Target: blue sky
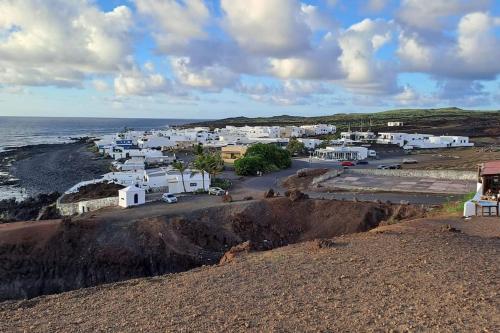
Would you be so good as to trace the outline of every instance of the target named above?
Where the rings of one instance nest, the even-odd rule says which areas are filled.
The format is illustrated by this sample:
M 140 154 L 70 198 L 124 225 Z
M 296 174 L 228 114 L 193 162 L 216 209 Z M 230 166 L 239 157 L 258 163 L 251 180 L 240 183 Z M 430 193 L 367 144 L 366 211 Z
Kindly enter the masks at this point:
M 0 20 L 0 115 L 185 118 L 218 118 L 234 116 L 319 115 L 343 112 L 371 112 L 395 108 L 411 108 L 453 106 L 471 109 L 500 109 L 500 80 L 500 2 L 492 0 L 436 0 L 429 2 L 414 0 L 159 0 L 107 1 L 55 0 L 38 1 L 32 0 L 0 1 L 0 12 L 5 13 Z

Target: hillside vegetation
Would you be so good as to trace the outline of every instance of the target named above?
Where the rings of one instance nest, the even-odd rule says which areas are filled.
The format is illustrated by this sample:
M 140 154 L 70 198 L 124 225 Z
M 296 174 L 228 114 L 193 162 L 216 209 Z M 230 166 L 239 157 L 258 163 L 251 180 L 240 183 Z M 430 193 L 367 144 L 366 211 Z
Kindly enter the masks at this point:
M 450 108 L 428 109 L 400 109 L 374 113 L 342 113 L 325 116 L 307 117 L 284 115 L 280 116 L 251 118 L 243 117 L 237 117 L 197 123 L 192 125 L 200 125 L 212 127 L 223 127 L 227 125 L 237 126 L 276 125 L 296 125 L 322 123 L 335 124 L 340 132 L 349 128 L 353 130 L 362 130 L 384 131 L 389 130 L 393 131 L 424 132 L 441 135 L 445 134 L 454 135 L 483 136 L 495 136 L 500 135 L 500 110 L 490 111 L 483 111 L 465 110 L 452 107 Z M 405 126 L 396 128 L 387 126 L 388 121 L 403 121 Z

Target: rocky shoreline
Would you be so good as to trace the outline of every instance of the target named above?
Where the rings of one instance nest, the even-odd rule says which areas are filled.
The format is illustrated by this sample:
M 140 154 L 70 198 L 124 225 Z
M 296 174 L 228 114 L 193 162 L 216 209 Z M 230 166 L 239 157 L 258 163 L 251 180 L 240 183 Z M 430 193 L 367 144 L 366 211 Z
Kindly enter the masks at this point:
M 0 153 L 0 193 L 10 193 L 2 190 L 8 187 L 12 190 L 17 189 L 24 198 L 36 196 L 44 193 L 63 192 L 78 182 L 95 178 L 109 171 L 110 161 L 106 159 L 96 157 L 94 153 L 90 150 L 92 143 L 85 138 L 71 143 L 57 144 L 43 144 L 20 147 L 5 151 Z M 10 199 L 5 194 L 1 194 L 0 199 Z

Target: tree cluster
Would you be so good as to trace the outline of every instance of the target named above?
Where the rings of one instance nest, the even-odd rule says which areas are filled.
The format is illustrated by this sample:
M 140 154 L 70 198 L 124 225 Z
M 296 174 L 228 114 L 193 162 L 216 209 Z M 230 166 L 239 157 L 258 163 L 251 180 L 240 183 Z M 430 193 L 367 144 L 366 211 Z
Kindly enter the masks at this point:
M 244 157 L 236 160 L 234 164 L 236 173 L 239 175 L 256 175 L 261 172 L 263 173 L 275 171 L 287 168 L 291 166 L 291 155 L 289 151 L 280 148 L 273 144 L 265 144 L 259 143 L 249 147 Z

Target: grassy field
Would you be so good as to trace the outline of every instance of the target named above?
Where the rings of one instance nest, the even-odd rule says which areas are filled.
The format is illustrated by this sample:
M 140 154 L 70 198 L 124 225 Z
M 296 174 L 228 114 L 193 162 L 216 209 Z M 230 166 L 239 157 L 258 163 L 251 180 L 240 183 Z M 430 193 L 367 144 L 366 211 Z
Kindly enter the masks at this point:
M 464 110 L 457 108 L 441 108 L 439 109 L 402 109 L 366 114 L 355 113 L 351 114 L 340 113 L 327 116 L 309 117 L 289 116 L 285 115 L 281 116 L 252 118 L 238 117 L 198 123 L 192 125 L 200 125 L 214 127 L 223 127 L 227 125 L 240 126 L 248 125 L 252 126 L 259 125 L 299 125 L 304 124 L 327 123 L 336 125 L 339 131 L 352 130 L 370 130 L 378 132 L 384 131 L 415 132 L 439 135 L 464 135 L 474 137 L 488 137 L 500 135 L 500 110 L 492 111 L 484 111 Z M 404 127 L 387 127 L 387 121 L 399 121 L 404 122 Z

